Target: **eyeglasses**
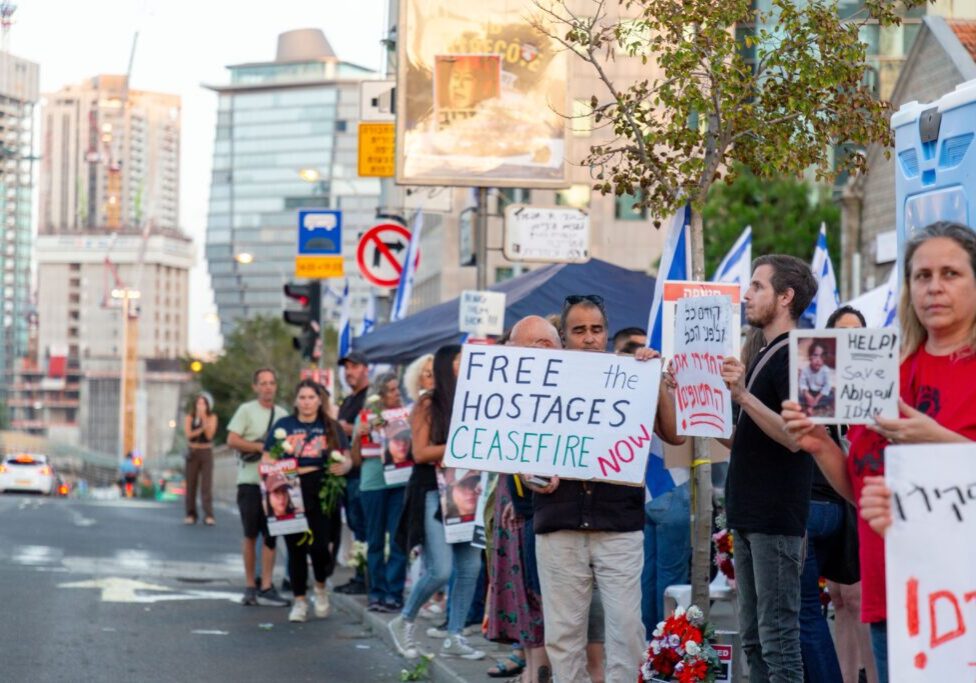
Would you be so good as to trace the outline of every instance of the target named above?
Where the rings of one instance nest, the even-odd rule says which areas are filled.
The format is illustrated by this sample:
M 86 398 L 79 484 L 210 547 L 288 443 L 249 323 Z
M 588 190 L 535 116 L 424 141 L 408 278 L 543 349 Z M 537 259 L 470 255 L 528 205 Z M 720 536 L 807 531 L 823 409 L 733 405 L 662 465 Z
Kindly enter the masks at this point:
M 583 295 L 570 295 L 565 298 L 564 303 L 564 309 L 565 309 L 583 302 L 588 302 L 596 306 L 602 310 L 604 307 L 604 300 L 601 296 L 593 294 L 587 294 Z

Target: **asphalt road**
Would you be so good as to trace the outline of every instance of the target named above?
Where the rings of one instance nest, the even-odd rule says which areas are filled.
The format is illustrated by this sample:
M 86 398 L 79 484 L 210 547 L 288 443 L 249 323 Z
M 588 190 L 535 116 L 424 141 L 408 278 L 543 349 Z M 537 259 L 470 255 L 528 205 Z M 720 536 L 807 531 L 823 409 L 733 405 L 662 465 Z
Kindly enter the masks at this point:
M 53 499 L 3 494 L 0 498 L 0 681 L 313 681 L 346 682 L 399 681 L 403 660 L 349 615 L 335 609 L 329 619 L 290 625 L 285 608 L 243 607 L 238 602 L 243 588 L 238 519 L 230 510 L 217 510 L 217 527 L 183 526 L 179 504 L 118 500 Z

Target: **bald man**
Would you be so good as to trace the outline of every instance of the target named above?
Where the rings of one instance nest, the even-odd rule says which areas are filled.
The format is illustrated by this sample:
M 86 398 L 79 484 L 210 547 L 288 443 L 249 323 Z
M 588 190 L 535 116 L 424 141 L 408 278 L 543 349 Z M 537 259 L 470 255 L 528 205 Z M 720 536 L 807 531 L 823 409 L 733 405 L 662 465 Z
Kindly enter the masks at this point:
M 535 315 L 531 315 L 523 318 L 516 323 L 511 330 L 508 344 L 512 346 L 539 348 L 561 349 L 562 345 L 559 335 L 555 327 L 544 318 Z

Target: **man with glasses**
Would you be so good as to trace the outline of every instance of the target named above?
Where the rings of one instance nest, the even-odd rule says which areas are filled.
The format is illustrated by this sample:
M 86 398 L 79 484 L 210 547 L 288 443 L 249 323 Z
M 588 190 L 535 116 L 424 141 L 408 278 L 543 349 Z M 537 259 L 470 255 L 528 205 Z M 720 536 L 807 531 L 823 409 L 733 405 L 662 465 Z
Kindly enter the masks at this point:
M 534 528 L 537 535 L 537 560 L 543 597 L 546 648 L 556 681 L 590 682 L 586 664 L 586 623 L 593 589 L 599 587 L 605 614 L 606 678 L 607 683 L 631 682 L 642 657 L 643 643 L 640 607 L 640 579 L 643 563 L 644 488 L 610 483 L 561 480 L 554 475 L 546 486 L 533 488 Z M 560 319 L 564 349 L 594 352 L 607 352 L 608 324 L 602 298 L 596 295 L 574 295 L 566 298 Z M 676 432 L 674 407 L 663 381 L 654 430 L 668 443 L 682 443 Z M 634 356 L 643 362 L 659 355 L 649 348 L 640 348 Z

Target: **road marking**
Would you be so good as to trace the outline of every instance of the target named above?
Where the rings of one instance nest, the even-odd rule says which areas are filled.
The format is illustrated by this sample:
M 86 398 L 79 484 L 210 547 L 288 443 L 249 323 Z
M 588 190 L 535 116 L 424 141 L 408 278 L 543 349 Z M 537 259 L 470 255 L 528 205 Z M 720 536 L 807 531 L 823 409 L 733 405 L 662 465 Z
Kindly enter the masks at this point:
M 221 636 L 229 635 L 229 631 L 196 629 L 191 631 L 191 634 L 208 635 L 223 635 Z
M 183 600 L 226 600 L 237 603 L 240 598 L 239 594 L 219 591 L 192 591 L 178 592 L 173 589 L 163 586 L 121 577 L 107 577 L 105 578 L 59 584 L 58 588 L 101 589 L 101 602 L 128 603 L 152 603 Z M 146 594 L 149 590 L 156 594 Z

